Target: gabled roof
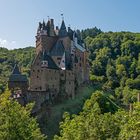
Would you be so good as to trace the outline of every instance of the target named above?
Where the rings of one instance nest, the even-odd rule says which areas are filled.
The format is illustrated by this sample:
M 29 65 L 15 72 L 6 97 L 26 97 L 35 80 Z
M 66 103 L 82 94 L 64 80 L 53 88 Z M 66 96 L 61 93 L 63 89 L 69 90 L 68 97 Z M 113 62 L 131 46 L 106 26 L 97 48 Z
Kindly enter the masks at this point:
M 59 37 L 66 37 L 68 35 L 65 24 L 64 20 L 62 20 L 62 22 L 59 32 Z
M 59 69 L 59 68 L 55 63 L 52 58 L 48 55 L 47 54 L 45 50 L 42 55 L 42 61 L 47 61 L 48 63 L 48 64 L 47 68 L 52 69 Z
M 50 51 L 50 55 L 53 56 L 63 56 L 63 55 L 65 51 L 64 44 L 63 46 L 63 41 L 62 40 L 58 40 L 55 45 L 54 45 Z

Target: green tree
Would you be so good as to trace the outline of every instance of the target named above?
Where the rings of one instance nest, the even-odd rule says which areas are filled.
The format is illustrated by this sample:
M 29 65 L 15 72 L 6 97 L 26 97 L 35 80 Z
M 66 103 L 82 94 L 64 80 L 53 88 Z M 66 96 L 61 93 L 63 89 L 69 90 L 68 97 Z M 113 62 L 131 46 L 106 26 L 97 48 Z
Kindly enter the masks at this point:
M 0 94 L 0 139 L 3 140 L 44 140 L 47 138 L 42 134 L 41 133 L 35 118 L 31 117 L 30 112 L 31 114 L 32 104 L 29 104 L 25 107 L 21 106 L 19 103 L 12 99 L 10 99 L 10 94 L 7 90 L 5 94 L 4 92 L 1 96 Z
M 129 111 L 121 109 L 117 111 L 113 114 L 109 112 L 104 113 L 102 112 L 100 107 L 102 103 L 102 102 L 99 101 L 101 97 L 102 93 L 100 92 L 96 92 L 94 96 L 94 93 L 91 98 L 87 100 L 83 108 L 83 111 L 78 114 L 80 115 L 75 115 L 71 116 L 67 113 L 64 114 L 64 121 L 60 123 L 60 133 L 59 137 L 58 135 L 54 137 L 54 140 L 105 140 L 127 140 L 129 139 L 134 140 L 138 140 L 140 137 L 140 124 L 139 120 L 140 116 L 140 103 L 137 103 L 133 104 L 133 110 Z

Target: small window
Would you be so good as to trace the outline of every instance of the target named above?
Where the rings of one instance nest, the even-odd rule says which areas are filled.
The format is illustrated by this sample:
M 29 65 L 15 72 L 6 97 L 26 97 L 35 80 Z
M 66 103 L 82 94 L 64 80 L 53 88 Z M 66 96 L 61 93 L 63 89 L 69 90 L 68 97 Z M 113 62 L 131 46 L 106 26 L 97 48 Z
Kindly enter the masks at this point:
M 34 68 L 33 71 L 34 72 L 35 72 Z
M 40 70 L 37 71 L 40 72 Z
M 39 78 L 39 76 L 36 77 Z
M 57 60 L 61 60 L 61 57 L 57 57 Z
M 62 78 L 64 75 L 62 72 L 61 74 Z

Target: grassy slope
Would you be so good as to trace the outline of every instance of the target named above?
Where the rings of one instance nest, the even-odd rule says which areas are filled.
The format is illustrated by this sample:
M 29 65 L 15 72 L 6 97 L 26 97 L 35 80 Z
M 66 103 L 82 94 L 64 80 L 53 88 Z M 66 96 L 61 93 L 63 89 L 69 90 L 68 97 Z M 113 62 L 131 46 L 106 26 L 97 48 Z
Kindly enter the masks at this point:
M 100 88 L 98 87 L 93 87 L 85 85 L 83 86 L 81 86 L 77 91 L 77 95 L 76 93 L 75 99 L 71 99 L 67 100 L 60 104 L 55 105 L 52 107 L 51 108 L 51 115 L 49 118 L 47 114 L 43 114 L 43 118 L 42 116 L 40 126 L 42 129 L 43 133 L 47 134 L 48 135 L 48 139 L 52 139 L 55 134 L 59 133 L 59 124 L 62 120 L 62 116 L 64 112 L 69 112 L 71 114 L 78 114 L 82 109 L 84 103 L 86 99 L 90 97 L 93 92 L 98 89 Z M 45 110 L 44 111 L 45 113 Z

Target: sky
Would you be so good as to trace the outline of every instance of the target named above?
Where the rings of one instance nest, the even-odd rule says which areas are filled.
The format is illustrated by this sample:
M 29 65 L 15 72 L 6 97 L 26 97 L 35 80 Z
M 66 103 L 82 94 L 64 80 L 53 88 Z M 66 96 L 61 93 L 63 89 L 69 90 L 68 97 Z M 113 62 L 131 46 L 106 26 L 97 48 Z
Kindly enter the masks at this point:
M 29 46 L 35 46 L 35 39 L 36 31 L 38 26 L 38 22 L 43 21 L 43 19 L 47 22 L 48 17 L 53 18 L 56 26 L 60 27 L 62 19 L 61 15 L 63 12 L 66 26 L 71 26 L 72 29 L 83 29 L 95 27 L 99 28 L 103 31 L 107 32 L 108 31 L 123 31 L 140 32 L 140 0 L 0 0 L 0 47 L 5 47 L 9 49 L 19 48 L 23 48 Z

